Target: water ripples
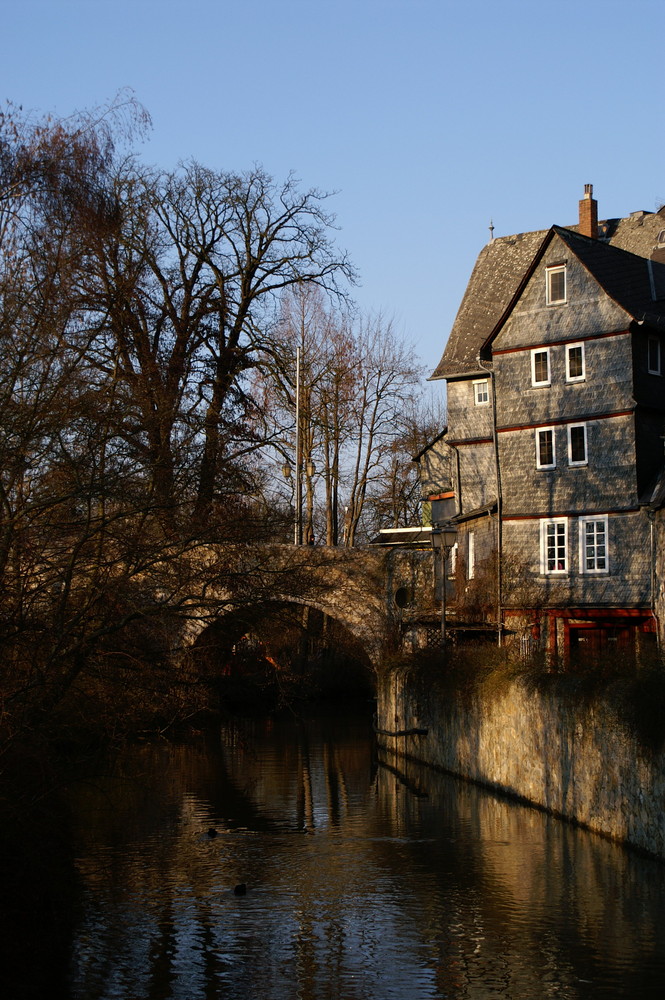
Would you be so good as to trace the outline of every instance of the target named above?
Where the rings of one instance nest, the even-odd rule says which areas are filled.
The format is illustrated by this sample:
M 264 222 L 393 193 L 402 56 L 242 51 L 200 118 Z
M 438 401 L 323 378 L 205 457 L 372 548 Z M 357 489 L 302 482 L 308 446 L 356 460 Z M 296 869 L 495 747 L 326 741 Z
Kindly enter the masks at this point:
M 665 883 L 663 867 L 531 810 L 443 776 L 420 771 L 404 778 L 375 764 L 368 731 L 351 732 L 347 723 L 330 734 L 317 727 L 264 731 L 258 724 L 240 740 L 227 732 L 215 747 L 149 747 L 127 753 L 118 776 L 98 785 L 100 797 L 80 811 L 81 850 L 78 865 L 85 888 L 83 915 L 74 946 L 72 989 L 74 1000 L 207 1000 L 210 996 L 267 1000 L 427 1000 L 448 997 L 458 1000 L 520 1000 L 660 997 L 665 979 Z M 233 892 L 240 882 L 248 887 L 245 896 Z M 413 797 L 408 786 L 426 790 Z

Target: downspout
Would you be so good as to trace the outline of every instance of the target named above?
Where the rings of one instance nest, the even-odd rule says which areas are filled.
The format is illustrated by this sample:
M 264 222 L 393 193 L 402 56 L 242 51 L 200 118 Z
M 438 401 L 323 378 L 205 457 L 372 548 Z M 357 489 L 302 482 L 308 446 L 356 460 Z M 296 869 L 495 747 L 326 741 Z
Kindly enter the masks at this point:
M 502 606 L 503 573 L 502 566 L 502 495 L 497 428 L 497 417 L 495 383 L 495 374 L 493 369 L 484 365 L 478 355 L 477 362 L 479 367 L 489 375 L 491 383 L 492 407 L 492 436 L 494 449 L 497 502 L 497 645 L 502 646 L 503 623 L 502 618 L 503 611 Z

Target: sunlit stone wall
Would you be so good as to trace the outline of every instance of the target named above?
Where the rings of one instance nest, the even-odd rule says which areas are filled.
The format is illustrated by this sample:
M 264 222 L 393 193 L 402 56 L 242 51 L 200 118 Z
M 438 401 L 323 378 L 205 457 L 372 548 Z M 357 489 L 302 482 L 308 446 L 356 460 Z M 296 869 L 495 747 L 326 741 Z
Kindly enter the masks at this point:
M 555 814 L 574 820 L 594 831 L 665 858 L 665 753 L 647 750 L 610 704 L 565 703 L 556 691 L 534 691 L 522 680 L 507 682 L 489 695 L 450 700 L 439 694 L 433 684 L 404 672 L 392 672 L 381 677 L 378 695 L 377 729 L 406 735 L 378 735 L 381 748 L 399 756 L 407 756 L 524 799 Z M 424 735 L 412 730 L 428 730 Z

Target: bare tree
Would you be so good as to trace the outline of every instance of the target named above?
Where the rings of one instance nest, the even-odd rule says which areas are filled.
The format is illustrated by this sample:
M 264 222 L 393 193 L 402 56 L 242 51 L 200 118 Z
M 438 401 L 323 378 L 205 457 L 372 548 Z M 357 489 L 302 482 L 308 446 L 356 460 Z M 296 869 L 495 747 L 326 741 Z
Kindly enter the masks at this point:
M 195 547 L 215 530 L 234 540 L 245 527 L 256 478 L 251 456 L 264 442 L 266 419 L 248 392 L 248 378 L 259 357 L 274 355 L 275 298 L 291 285 L 312 283 L 330 289 L 353 274 L 345 255 L 335 250 L 322 194 L 300 191 L 293 178 L 278 186 L 259 169 L 243 175 L 213 173 L 193 164 L 171 175 L 142 170 L 132 158 L 119 164 L 115 153 L 124 115 L 132 115 L 132 100 L 63 121 L 35 120 L 14 110 L 0 117 L 0 607 L 4 708 L 48 712 L 96 670 L 98 678 L 142 648 L 166 658 L 181 616 L 200 613 L 203 569 L 216 581 L 225 578 L 240 600 L 268 584 L 220 559 L 202 568 Z
M 128 105 L 116 101 L 105 109 L 58 122 L 34 118 L 11 108 L 0 117 L 0 492 L 0 581 L 5 705 L 30 693 L 44 705 L 80 662 L 91 635 L 99 630 L 109 607 L 108 562 L 118 563 L 118 536 L 110 543 L 111 525 L 126 517 L 128 501 L 104 458 L 113 445 L 103 416 L 110 399 L 90 362 L 91 336 L 84 321 L 80 290 L 88 259 L 87 236 L 115 226 L 115 212 L 108 172 L 113 152 L 114 132 Z M 110 517 L 103 500 L 113 489 L 124 502 Z
M 317 515 L 316 488 L 322 482 L 325 494 L 323 503 L 326 545 L 337 545 L 337 513 L 341 471 L 341 451 L 350 431 L 350 411 L 355 351 L 343 311 L 326 301 L 320 289 L 301 285 L 284 296 L 277 333 L 281 349 L 278 354 L 266 358 L 255 378 L 256 385 L 261 387 L 261 397 L 276 419 L 276 435 L 283 457 L 295 463 L 294 502 L 304 502 L 302 539 L 307 543 L 314 540 Z M 296 434 L 296 378 L 299 382 L 298 425 Z M 304 492 L 304 497 L 298 497 L 298 469 Z M 295 369 L 298 350 L 300 359 L 298 374 Z
M 404 415 L 409 409 L 422 374 L 412 349 L 397 336 L 391 322 L 379 315 L 360 321 L 356 340 L 357 360 L 355 368 L 356 388 L 353 407 L 353 435 L 349 446 L 352 454 L 352 465 L 348 486 L 344 541 L 348 547 L 355 544 L 368 495 L 376 485 L 384 479 L 395 439 L 400 437 L 404 424 Z
M 131 167 L 117 182 L 122 218 L 118 233 L 99 243 L 90 305 L 97 318 L 98 365 L 121 383 L 129 415 L 118 428 L 149 475 L 156 503 L 170 521 L 180 511 L 199 526 L 206 525 L 223 490 L 219 477 L 231 467 L 234 457 L 259 444 L 249 433 L 251 404 L 243 381 L 260 354 L 271 354 L 276 296 L 289 286 L 309 284 L 335 289 L 338 280 L 354 277 L 346 255 L 337 251 L 330 237 L 331 218 L 324 210 L 325 195 L 315 191 L 301 192 L 292 176 L 278 185 L 260 168 L 242 175 L 213 172 L 193 163 L 175 174 L 155 175 Z
M 384 457 L 382 476 L 376 479 L 369 493 L 366 504 L 367 511 L 366 526 L 373 534 L 382 528 L 395 528 L 420 524 L 422 517 L 422 490 L 418 466 L 413 459 L 424 446 L 438 435 L 445 424 L 445 417 L 442 405 L 436 405 L 419 393 L 408 395 L 405 400 L 400 423 Z
M 295 350 L 301 349 L 298 443 L 300 453 L 296 462 L 304 481 L 304 541 L 313 539 L 316 513 L 315 486 L 323 487 L 323 498 L 319 505 L 323 523 L 321 533 L 328 545 L 355 545 L 363 519 L 377 511 L 378 497 L 392 496 L 398 521 L 411 514 L 414 506 L 397 500 L 397 480 L 404 477 L 413 495 L 417 494 L 415 469 L 405 473 L 402 451 L 415 427 L 415 402 L 422 375 L 411 348 L 400 340 L 390 322 L 328 305 L 316 291 L 298 288 L 284 301 L 279 333 L 283 346 L 280 358 L 265 364 L 261 374 L 266 398 L 283 423 L 283 455 L 294 454 Z M 340 506 L 344 506 L 344 521 L 341 516 Z

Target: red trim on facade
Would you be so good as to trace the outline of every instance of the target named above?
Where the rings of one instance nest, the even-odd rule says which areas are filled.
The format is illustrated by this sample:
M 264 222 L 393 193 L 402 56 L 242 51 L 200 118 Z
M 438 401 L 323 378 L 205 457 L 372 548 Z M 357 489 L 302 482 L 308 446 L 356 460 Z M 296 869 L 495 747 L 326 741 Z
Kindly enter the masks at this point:
M 557 645 L 556 622 L 556 616 L 550 611 L 547 616 L 548 620 L 547 653 L 551 661 L 556 657 Z
M 630 619 L 633 625 L 643 625 L 642 631 L 656 631 L 656 619 L 653 612 L 650 608 L 582 607 L 548 609 L 542 612 L 535 609 L 504 609 L 506 619 L 514 617 L 532 617 L 537 619 L 541 614 L 545 614 L 549 619 L 560 619 L 570 622 L 579 623 L 580 627 L 595 627 L 600 621 L 609 622 L 625 622 Z M 532 627 L 539 630 L 540 625 L 539 621 L 534 621 Z
M 429 495 L 427 498 L 428 501 L 440 500 L 454 498 L 456 494 L 452 491 Z
M 653 611 L 648 607 L 620 607 L 576 606 L 567 608 L 552 608 L 544 610 L 547 615 L 563 618 L 576 619 L 581 621 L 602 618 L 641 618 L 655 622 Z M 541 613 L 539 609 L 529 608 L 505 608 L 505 617 L 536 617 Z
M 498 433 L 535 429 L 541 427 L 557 426 L 571 424 L 587 423 L 594 421 L 600 421 L 606 419 L 619 418 L 634 415 L 634 409 L 600 414 L 578 416 L 571 418 L 562 418 L 544 421 L 536 423 L 497 427 Z
M 568 619 L 576 619 L 582 621 L 590 619 L 610 619 L 643 618 L 641 619 L 653 618 L 653 614 L 650 608 L 597 608 L 571 607 L 567 608 L 557 609 L 555 613 L 558 617 Z
M 543 349 L 544 348 L 563 345 L 621 336 L 630 336 L 630 330 L 624 330 L 607 333 L 589 335 L 573 338 L 567 338 L 563 340 L 558 340 L 540 344 L 500 349 L 491 351 L 493 356 Z
M 548 520 L 563 517 L 611 516 L 617 516 L 634 513 L 639 513 L 641 508 L 637 506 L 633 507 L 605 510 L 593 510 L 589 509 L 570 511 L 559 511 L 536 514 L 521 514 L 502 516 L 502 523 L 514 521 L 535 520 L 533 521 Z

